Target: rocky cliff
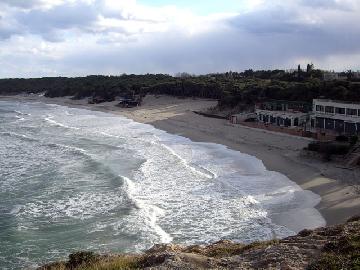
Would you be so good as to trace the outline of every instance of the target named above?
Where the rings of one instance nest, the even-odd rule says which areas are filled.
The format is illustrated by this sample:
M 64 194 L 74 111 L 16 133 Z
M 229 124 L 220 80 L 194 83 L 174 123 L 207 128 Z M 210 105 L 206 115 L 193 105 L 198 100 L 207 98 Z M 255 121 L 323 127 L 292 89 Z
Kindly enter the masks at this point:
M 133 255 L 99 255 L 89 252 L 81 252 L 69 255 L 69 261 L 55 263 L 41 267 L 40 270 L 94 269 L 98 270 L 103 269 L 312 269 L 360 269 L 360 215 L 349 220 L 346 224 L 310 230 L 303 230 L 298 235 L 279 240 L 274 240 L 266 242 L 259 242 L 247 245 L 225 241 L 206 246 L 183 246 L 171 244 L 167 245 L 156 245 L 143 254 Z

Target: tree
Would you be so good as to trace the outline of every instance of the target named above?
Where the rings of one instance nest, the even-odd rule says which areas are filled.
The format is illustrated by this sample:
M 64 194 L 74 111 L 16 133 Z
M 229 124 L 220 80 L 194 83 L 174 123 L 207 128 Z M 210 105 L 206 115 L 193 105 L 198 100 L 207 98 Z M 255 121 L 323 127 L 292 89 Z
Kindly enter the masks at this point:
M 352 70 L 348 70 L 346 71 L 346 75 L 349 81 L 350 80 L 354 77 L 353 71 L 352 73 Z
M 314 64 L 312 62 L 311 64 L 307 64 L 307 69 L 306 71 L 309 75 L 311 73 L 314 68 Z
M 254 75 L 254 71 L 251 69 L 246 70 L 244 72 L 244 76 L 247 77 L 253 77 Z

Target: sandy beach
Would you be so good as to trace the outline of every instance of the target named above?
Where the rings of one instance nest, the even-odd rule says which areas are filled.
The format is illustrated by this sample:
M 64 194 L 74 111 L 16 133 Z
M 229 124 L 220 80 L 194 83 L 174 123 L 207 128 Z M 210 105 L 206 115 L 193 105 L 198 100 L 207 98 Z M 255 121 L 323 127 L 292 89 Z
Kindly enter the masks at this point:
M 127 109 L 116 107 L 117 101 L 91 105 L 87 104 L 87 100 L 72 100 L 68 98 L 49 98 L 33 96 L 22 96 L 0 97 L 0 99 L 9 99 L 23 101 L 38 101 L 74 107 L 105 111 L 125 116 L 138 122 L 150 124 L 159 129 L 189 138 L 194 141 L 223 144 L 232 149 L 255 156 L 262 161 L 268 170 L 276 171 L 285 175 L 304 189 L 309 190 L 321 196 L 321 202 L 316 206 L 323 216 L 328 225 L 342 223 L 350 217 L 360 213 L 360 194 L 358 193 L 360 181 L 360 174 L 359 169 L 353 170 L 342 168 L 333 163 L 326 163 L 319 160 L 305 158 L 300 156 L 300 151 L 309 143 L 310 139 L 298 137 L 229 124 L 227 120 L 208 118 L 192 112 L 215 106 L 217 102 L 213 100 L 193 99 L 182 99 L 165 96 L 146 96 L 141 107 Z

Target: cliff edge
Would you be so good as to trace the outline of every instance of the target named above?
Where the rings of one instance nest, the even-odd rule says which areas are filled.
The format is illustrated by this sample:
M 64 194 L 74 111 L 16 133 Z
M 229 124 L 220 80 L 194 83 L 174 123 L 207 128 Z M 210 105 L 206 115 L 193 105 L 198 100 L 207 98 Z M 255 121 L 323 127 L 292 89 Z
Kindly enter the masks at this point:
M 184 246 L 172 244 L 164 245 L 157 245 L 142 254 L 112 255 L 98 255 L 91 252 L 79 252 L 70 255 L 68 262 L 58 262 L 40 267 L 39 270 L 82 270 L 123 269 L 307 269 L 314 270 L 322 269 L 326 270 L 337 269 L 360 269 L 360 215 L 349 219 L 345 224 L 311 230 L 303 230 L 298 235 L 279 240 L 275 240 L 264 242 L 256 242 L 249 245 L 245 245 L 228 241 L 222 241 L 206 246 Z

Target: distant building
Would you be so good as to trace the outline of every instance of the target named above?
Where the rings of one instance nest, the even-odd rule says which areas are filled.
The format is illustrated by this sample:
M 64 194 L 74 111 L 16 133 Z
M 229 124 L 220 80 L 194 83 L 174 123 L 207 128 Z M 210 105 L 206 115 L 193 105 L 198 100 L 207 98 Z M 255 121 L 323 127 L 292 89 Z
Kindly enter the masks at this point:
M 329 71 L 325 71 L 323 74 L 323 80 L 325 81 L 342 80 L 347 80 L 348 78 L 344 72 L 342 73 L 340 73 L 332 71 L 333 72 Z
M 313 99 L 313 113 L 311 117 L 311 127 L 314 132 L 325 134 L 342 135 L 349 135 L 360 134 L 360 103 L 353 103 L 341 101 L 337 101 L 322 99 Z
M 269 124 L 282 127 L 305 127 L 306 123 L 309 118 L 309 112 L 311 109 L 311 104 L 302 102 L 280 101 L 273 101 L 271 102 L 266 102 L 257 104 L 255 108 L 255 114 L 256 112 L 258 122 Z
M 353 78 L 356 79 L 360 79 L 360 71 L 355 72 L 351 73 L 353 74 Z
M 323 80 L 326 81 L 338 80 L 339 78 L 339 74 L 335 72 L 324 72 L 323 75 Z
M 298 71 L 298 69 L 288 69 L 284 71 L 287 73 L 294 73 Z

